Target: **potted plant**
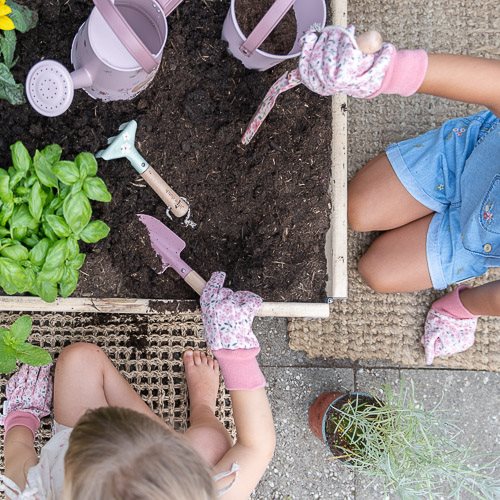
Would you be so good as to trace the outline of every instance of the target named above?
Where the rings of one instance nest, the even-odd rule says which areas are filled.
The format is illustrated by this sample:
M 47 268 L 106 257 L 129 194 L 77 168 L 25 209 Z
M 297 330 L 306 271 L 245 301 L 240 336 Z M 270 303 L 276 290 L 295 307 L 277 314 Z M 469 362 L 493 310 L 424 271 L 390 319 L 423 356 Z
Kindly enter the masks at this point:
M 413 396 L 413 386 L 410 390 L 401 382 L 401 389 L 396 392 L 388 385 L 383 386 L 381 399 L 365 393 L 322 393 L 309 408 L 309 424 L 314 434 L 325 442 L 335 459 L 339 459 L 346 465 L 375 480 L 381 480 L 386 493 L 394 493 L 399 498 L 463 498 L 464 492 L 479 498 L 498 498 L 500 491 L 500 483 L 490 476 L 498 459 L 484 466 L 470 465 L 476 463 L 477 455 L 473 455 L 470 448 L 459 445 L 455 439 L 461 432 L 457 427 L 441 419 L 438 415 L 438 409 L 426 410 L 416 403 Z

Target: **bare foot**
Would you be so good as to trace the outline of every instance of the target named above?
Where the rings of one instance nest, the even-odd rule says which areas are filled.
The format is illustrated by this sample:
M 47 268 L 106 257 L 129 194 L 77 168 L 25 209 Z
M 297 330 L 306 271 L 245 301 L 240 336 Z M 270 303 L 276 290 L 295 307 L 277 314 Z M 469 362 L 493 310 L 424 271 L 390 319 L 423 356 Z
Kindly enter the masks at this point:
M 209 407 L 212 412 L 215 412 L 216 406 L 216 401 L 219 385 L 219 366 L 217 361 L 203 352 L 199 351 L 188 350 L 183 354 L 183 359 L 190 402 L 191 413 L 194 408 L 202 406 Z

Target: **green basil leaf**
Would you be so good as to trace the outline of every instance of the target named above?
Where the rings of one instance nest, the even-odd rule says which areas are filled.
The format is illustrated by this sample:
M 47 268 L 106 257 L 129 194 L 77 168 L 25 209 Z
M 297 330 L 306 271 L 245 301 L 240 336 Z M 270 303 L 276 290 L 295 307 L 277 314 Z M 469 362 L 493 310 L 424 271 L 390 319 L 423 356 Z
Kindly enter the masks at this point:
M 12 282 L 8 281 L 2 276 L 0 274 L 0 286 L 4 291 L 7 295 L 12 295 L 20 292 L 19 291 L 17 285 L 13 284 Z
M 60 295 L 63 297 L 69 297 L 75 290 L 77 286 L 79 277 L 79 271 L 70 267 L 66 267 L 66 268 L 61 281 L 59 285 Z
M 31 248 L 35 246 L 40 240 L 38 236 L 36 234 L 32 233 L 30 235 L 29 231 L 28 234 L 22 241 L 23 244 L 27 247 Z
M 59 161 L 62 154 L 62 149 L 60 145 L 56 144 L 50 144 L 52 145 L 47 145 L 41 152 L 45 157 L 50 164 L 52 165 Z
M 61 268 L 65 262 L 67 256 L 67 252 L 66 239 L 62 239 L 55 242 L 49 249 L 47 253 L 46 258 L 42 270 L 51 270 Z
M 68 225 L 65 221 L 64 218 L 56 215 L 47 215 L 46 220 L 56 235 L 62 238 L 68 237 L 72 233 Z
M 108 235 L 110 230 L 109 226 L 100 220 L 96 220 L 89 223 L 83 230 L 80 235 L 82 240 L 87 243 L 95 243 L 100 240 L 104 238 Z
M 75 258 L 69 261 L 69 266 L 75 270 L 79 270 L 83 265 L 87 256 L 83 253 L 79 253 Z
M 43 232 L 48 239 L 53 242 L 58 240 L 58 238 L 50 226 L 45 220 L 42 224 L 42 226 Z
M 21 316 L 11 325 L 10 330 L 13 337 L 18 343 L 24 343 L 28 338 L 31 332 L 32 326 L 32 318 L 28 315 Z
M 31 192 L 29 196 L 29 210 L 33 218 L 38 222 L 40 219 L 42 214 L 45 198 L 45 194 L 39 182 L 37 180 L 31 188 Z
M 44 301 L 49 302 L 54 302 L 57 297 L 57 287 L 56 283 L 49 281 L 43 280 L 39 277 L 37 281 L 37 288 L 38 294 Z
M 67 161 L 59 161 L 52 166 L 52 170 L 59 180 L 63 183 L 67 185 L 71 185 L 79 180 L 79 170 L 73 162 Z
M 62 197 L 58 196 L 53 199 L 47 207 L 44 213 L 52 213 L 59 209 L 62 205 L 64 200 L 63 201 Z
M 9 167 L 8 172 L 9 178 L 10 176 L 9 185 L 10 189 L 13 190 L 17 184 L 18 184 L 21 179 L 25 178 L 26 174 L 25 172 L 19 171 L 17 170 L 13 167 Z
M 0 224 L 1 226 L 5 226 L 10 219 L 12 215 L 14 210 L 14 206 L 15 206 L 13 201 L 5 203 L 4 204 L 0 210 Z
M 10 225 L 11 229 L 15 228 L 19 228 L 32 229 L 32 230 L 37 229 L 37 222 L 32 216 L 30 212 L 29 208 L 27 204 L 23 204 L 15 207 L 10 221 Z
M 64 270 L 64 265 L 56 268 L 46 268 L 44 266 L 37 276 L 37 282 L 49 282 L 55 284 L 59 283 L 63 276 Z
M 84 180 L 87 176 L 96 176 L 98 167 L 97 162 L 93 154 L 88 152 L 82 152 L 75 157 L 75 163 L 79 170 L 80 174 L 80 179 Z
M 21 141 L 17 141 L 17 142 L 10 146 L 11 153 L 12 159 L 12 163 L 15 169 L 20 172 L 25 173 L 28 171 L 31 165 L 31 157 L 28 151 Z
M 16 350 L 16 354 L 18 359 L 21 363 L 27 364 L 31 366 L 42 366 L 50 364 L 52 362 L 52 358 L 49 352 L 39 347 L 32 345 L 28 343 L 24 343 Z
M 37 150 L 36 150 L 33 162 L 35 169 L 36 174 L 41 183 L 45 186 L 58 188 L 58 181 L 56 176 L 52 171 L 50 163 L 47 161 L 46 157 Z
M 10 235 L 10 231 L 5 227 L 1 227 L 0 225 L 0 238 L 2 238 L 8 235 Z
M 17 367 L 16 360 L 17 359 L 15 350 L 10 346 L 0 342 L 0 373 L 8 374 L 16 370 Z
M 0 254 L 4 257 L 9 258 L 17 262 L 22 262 L 28 259 L 29 255 L 28 249 L 21 244 L 16 244 L 9 246 L 5 247 L 0 250 Z
M 26 227 L 16 227 L 12 229 L 11 230 L 12 238 L 15 240 L 20 241 L 26 237 L 28 230 Z
M 63 209 L 64 218 L 73 232 L 77 235 L 86 227 L 90 220 L 92 213 L 90 203 L 86 195 L 82 192 L 77 193 L 69 196 L 64 200 Z
M 47 254 L 51 244 L 48 238 L 44 238 L 38 243 L 33 247 L 29 253 L 29 259 L 33 264 L 37 266 L 41 266 L 45 260 Z
M 74 259 L 79 253 L 79 246 L 78 241 L 75 237 L 71 236 L 67 238 L 67 259 L 70 260 Z
M 20 265 L 16 262 L 8 258 L 0 257 L 0 274 L 4 280 L 6 284 L 14 288 L 19 292 L 23 292 L 26 288 L 28 284 L 28 278 L 25 269 Z
M 13 193 L 10 187 L 10 177 L 6 170 L 0 168 L 0 200 L 4 203 L 13 202 Z
M 83 182 L 82 180 L 78 180 L 75 184 L 72 185 L 70 190 L 70 194 L 75 194 L 81 191 L 83 186 Z
M 87 195 L 89 199 L 97 201 L 106 202 L 111 201 L 111 195 L 108 190 L 105 183 L 101 178 L 97 177 L 88 177 L 83 184 L 83 192 Z

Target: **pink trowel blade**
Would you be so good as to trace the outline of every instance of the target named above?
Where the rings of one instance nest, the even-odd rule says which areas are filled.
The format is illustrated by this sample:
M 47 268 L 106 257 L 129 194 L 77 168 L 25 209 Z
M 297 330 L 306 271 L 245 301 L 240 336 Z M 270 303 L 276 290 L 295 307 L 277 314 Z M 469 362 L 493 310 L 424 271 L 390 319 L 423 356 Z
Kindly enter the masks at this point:
M 143 214 L 138 214 L 139 220 L 145 225 L 148 230 L 151 242 L 153 248 L 161 259 L 165 267 L 171 267 L 184 279 L 193 270 L 181 259 L 180 254 L 186 245 L 184 241 L 166 226 L 157 219 L 151 216 Z

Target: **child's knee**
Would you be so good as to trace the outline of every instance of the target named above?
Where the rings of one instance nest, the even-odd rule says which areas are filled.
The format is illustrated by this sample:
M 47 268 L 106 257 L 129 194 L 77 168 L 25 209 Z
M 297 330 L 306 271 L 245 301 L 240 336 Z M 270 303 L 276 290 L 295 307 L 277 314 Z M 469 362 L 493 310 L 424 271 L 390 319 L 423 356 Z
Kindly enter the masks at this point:
M 82 342 L 78 342 L 65 347 L 62 351 L 57 360 L 57 365 L 59 369 L 63 365 L 68 365 L 72 366 L 82 364 L 87 366 L 102 362 L 101 359 L 105 355 L 101 348 L 94 344 Z
M 373 225 L 371 220 L 369 203 L 366 202 L 366 198 L 356 185 L 352 180 L 348 187 L 347 210 L 348 224 L 351 229 L 358 232 L 365 232 L 373 230 Z
M 393 287 L 391 283 L 391 279 L 388 272 L 377 258 L 377 256 L 372 253 L 367 253 L 361 257 L 358 263 L 358 270 L 365 283 L 373 290 L 380 293 L 386 293 L 391 292 Z

